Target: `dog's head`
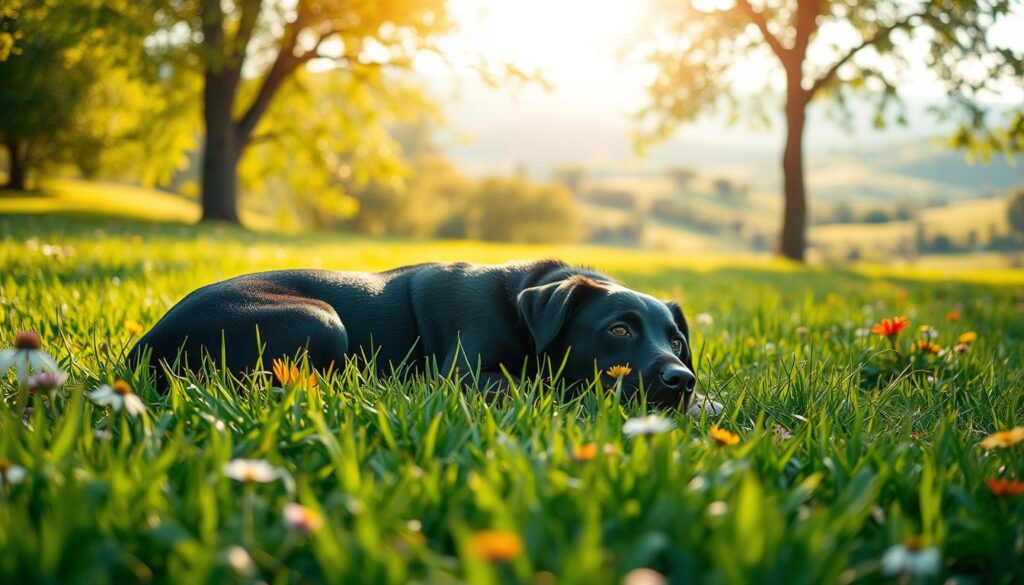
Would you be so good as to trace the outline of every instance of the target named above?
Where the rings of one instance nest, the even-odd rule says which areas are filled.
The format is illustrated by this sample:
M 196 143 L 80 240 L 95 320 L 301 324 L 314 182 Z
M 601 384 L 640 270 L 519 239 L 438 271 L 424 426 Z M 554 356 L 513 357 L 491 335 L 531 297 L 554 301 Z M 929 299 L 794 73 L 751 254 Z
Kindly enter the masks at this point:
M 612 283 L 578 275 L 563 280 L 522 290 L 517 299 L 518 309 L 533 338 L 537 353 L 548 356 L 556 365 L 568 354 L 563 374 L 567 382 L 585 382 L 593 379 L 595 368 L 608 386 L 615 381 L 607 372 L 611 366 L 626 365 L 631 372 L 623 377 L 623 387 L 632 393 L 642 387 L 649 403 L 664 406 L 688 406 L 696 382 L 689 339 L 689 328 L 680 306 L 675 301 L 663 301 Z

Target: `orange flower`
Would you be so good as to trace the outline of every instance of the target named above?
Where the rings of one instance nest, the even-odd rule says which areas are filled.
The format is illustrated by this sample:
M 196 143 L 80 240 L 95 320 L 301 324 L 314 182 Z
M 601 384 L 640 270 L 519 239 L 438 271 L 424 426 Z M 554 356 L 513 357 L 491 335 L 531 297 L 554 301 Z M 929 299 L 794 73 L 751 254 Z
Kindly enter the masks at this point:
M 573 448 L 570 453 L 570 457 L 573 461 L 582 462 L 593 461 L 597 456 L 599 449 L 597 443 L 586 443 L 588 444 L 579 445 Z
M 607 375 L 614 378 L 619 378 L 627 376 L 631 373 L 631 368 L 627 365 L 614 365 L 609 368 L 606 372 Z
M 961 315 L 960 311 L 956 310 L 952 310 L 946 314 L 946 319 L 952 323 L 956 322 L 960 319 Z
M 926 340 L 920 340 L 915 344 L 915 348 L 919 351 L 923 353 L 933 354 L 937 354 L 941 351 L 941 347 Z
M 519 556 L 523 550 L 523 542 L 520 536 L 513 532 L 505 530 L 484 530 L 471 535 L 469 542 L 469 550 L 472 555 L 491 561 L 500 562 L 511 561 Z
M 892 338 L 905 328 L 909 326 L 909 321 L 906 317 L 900 316 L 896 316 L 891 319 L 883 319 L 872 327 L 872 332 L 883 337 Z
M 1024 427 L 1019 426 L 1005 431 L 1001 431 L 994 433 L 980 442 L 980 446 L 986 449 L 1007 448 L 1017 444 L 1024 440 Z
M 297 365 L 288 366 L 282 359 L 275 359 L 272 364 L 273 373 L 282 386 L 299 383 L 300 370 Z M 308 383 L 310 387 L 317 387 L 317 381 L 315 373 L 311 373 L 308 379 Z
M 710 433 L 715 442 L 721 445 L 732 446 L 738 444 L 740 441 L 740 436 L 725 429 L 722 429 L 716 426 L 712 426 Z
M 1015 496 L 1024 494 L 1024 482 L 1014 479 L 1001 479 L 991 478 L 985 480 L 987 486 L 990 492 L 997 496 Z
M 978 339 L 978 334 L 973 331 L 968 331 L 959 336 L 959 342 L 965 344 L 970 344 Z
M 125 332 L 131 335 L 136 335 L 141 334 L 144 330 L 143 325 L 137 321 L 131 319 L 127 319 L 123 321 L 123 325 Z

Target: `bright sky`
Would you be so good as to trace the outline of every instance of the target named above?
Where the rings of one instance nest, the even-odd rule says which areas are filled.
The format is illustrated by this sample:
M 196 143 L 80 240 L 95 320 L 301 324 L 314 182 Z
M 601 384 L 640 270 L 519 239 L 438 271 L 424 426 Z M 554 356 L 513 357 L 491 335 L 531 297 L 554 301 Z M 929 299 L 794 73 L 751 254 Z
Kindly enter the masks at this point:
M 454 80 L 449 69 L 429 59 L 416 63 L 444 103 L 453 125 L 473 140 L 474 148 L 454 146 L 450 152 L 465 166 L 483 171 L 512 167 L 522 161 L 538 158 L 611 164 L 631 157 L 630 132 L 637 129 L 630 117 L 647 104 L 646 86 L 656 72 L 629 54 L 639 43 L 648 39 L 656 25 L 655 6 L 670 0 L 449 0 L 449 12 L 458 24 L 458 32 L 445 41 L 446 53 L 480 55 L 492 63 L 510 62 L 527 71 L 538 69 L 553 88 L 548 92 L 536 86 L 514 89 L 483 90 L 468 73 Z M 717 141 L 776 150 L 779 138 L 775 133 L 750 132 L 745 128 L 724 128 L 720 120 L 705 120 L 678 133 L 708 144 Z M 769 55 L 739 63 L 731 76 L 736 88 L 744 93 L 760 90 L 768 80 L 777 92 L 785 87 L 773 58 Z M 944 96 L 942 89 L 925 67 L 913 65 L 900 89 L 909 99 L 930 100 Z M 809 147 L 849 143 L 850 137 L 837 128 L 822 123 L 810 138 Z M 992 31 L 998 38 L 1024 48 L 1024 17 L 1020 15 Z M 840 26 L 822 32 L 830 38 L 851 46 L 860 40 L 858 33 Z M 865 142 L 883 138 L 884 134 L 863 128 L 856 138 Z M 912 64 L 923 62 L 924 45 L 907 57 Z M 930 121 L 905 132 L 936 132 Z M 1016 95 L 1005 96 L 1001 101 L 1024 101 L 1019 85 Z M 831 63 L 831 55 L 810 55 L 810 60 Z M 709 7 L 734 0 L 699 0 Z M 901 130 L 889 130 L 888 139 Z M 528 128 L 533 138 L 523 136 Z
M 581 90 L 590 91 L 602 86 L 616 98 L 633 102 L 642 98 L 643 87 L 653 74 L 651 68 L 626 58 L 629 50 L 648 37 L 658 0 L 450 0 L 449 8 L 458 25 L 458 31 L 445 45 L 456 50 L 482 55 L 495 62 L 510 62 L 528 70 L 539 68 L 555 90 L 574 94 Z M 738 64 L 733 76 L 733 84 L 742 91 L 759 90 L 775 68 L 772 56 L 754 57 Z M 908 95 L 937 97 L 944 94 L 931 73 L 922 66 L 911 67 L 907 83 L 901 87 Z M 992 33 L 997 43 L 1024 48 L 1024 39 L 1019 31 L 1024 30 L 1024 13 L 993 27 Z M 842 25 L 821 31 L 823 35 L 851 45 L 861 40 L 858 33 Z M 696 7 L 709 9 L 730 4 L 732 0 L 695 0 Z M 925 51 L 924 45 L 916 47 L 918 54 L 907 56 L 912 63 L 920 63 Z M 812 55 L 809 59 L 831 63 L 832 55 Z M 1015 95 L 1005 96 L 1000 100 L 1020 101 L 1024 95 L 1018 91 Z M 430 73 L 434 68 L 428 62 L 423 69 Z M 782 79 L 771 79 L 777 90 Z

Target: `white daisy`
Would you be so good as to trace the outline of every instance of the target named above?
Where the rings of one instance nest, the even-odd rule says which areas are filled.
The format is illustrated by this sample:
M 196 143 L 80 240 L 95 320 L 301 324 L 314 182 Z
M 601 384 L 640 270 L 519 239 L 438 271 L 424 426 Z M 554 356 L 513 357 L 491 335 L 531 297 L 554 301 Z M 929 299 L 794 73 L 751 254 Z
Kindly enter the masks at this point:
M 0 489 L 4 488 L 8 485 L 13 485 L 22 483 L 26 476 L 26 470 L 21 466 L 14 464 L 7 460 L 0 458 Z
M 224 465 L 223 471 L 226 476 L 236 481 L 248 483 L 269 483 L 277 480 L 280 474 L 278 470 L 268 462 L 264 460 L 242 459 L 235 459 Z
M 97 404 L 102 405 L 109 406 L 115 411 L 120 411 L 122 408 L 132 416 L 136 416 L 145 412 L 146 408 L 144 404 L 141 400 L 132 390 L 129 384 L 122 380 L 118 380 L 112 386 L 108 385 L 104 385 L 89 394 L 89 398 Z
M 655 415 L 649 415 L 644 417 L 628 419 L 623 426 L 623 433 L 627 436 L 652 435 L 666 432 L 674 428 L 674 424 L 671 420 Z
M 709 313 L 704 312 L 699 314 L 695 318 L 697 324 L 703 327 L 710 327 L 714 321 L 713 316 Z
M 16 335 L 13 348 L 0 350 L 0 375 L 14 368 L 18 381 L 23 384 L 27 381 L 30 371 L 39 372 L 48 371 L 55 372 L 61 370 L 54 359 L 41 349 L 42 345 L 41 335 L 33 331 L 23 331 Z
M 891 547 L 885 552 L 881 560 L 882 573 L 887 576 L 892 576 L 905 573 L 914 576 L 933 576 L 939 573 L 941 561 L 939 551 L 935 546 L 923 548 L 918 540 L 912 539 L 905 545 L 899 545 Z

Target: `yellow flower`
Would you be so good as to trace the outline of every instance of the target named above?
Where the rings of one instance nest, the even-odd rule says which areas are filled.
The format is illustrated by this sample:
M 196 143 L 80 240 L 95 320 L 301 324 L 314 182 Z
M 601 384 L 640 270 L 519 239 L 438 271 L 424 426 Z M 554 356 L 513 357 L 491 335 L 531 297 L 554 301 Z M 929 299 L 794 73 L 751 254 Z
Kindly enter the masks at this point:
M 920 340 L 916 342 L 914 347 L 921 353 L 933 354 L 937 354 L 941 351 L 941 347 L 926 340 Z
M 959 336 L 959 343 L 969 344 L 977 340 L 979 335 L 973 331 L 968 331 Z
M 1017 426 L 1009 430 L 997 432 L 987 437 L 980 442 L 980 446 L 986 449 L 1007 448 L 1017 444 L 1024 440 L 1024 427 Z
M 523 542 L 520 536 L 513 532 L 505 530 L 484 530 L 471 535 L 469 542 L 469 550 L 472 555 L 491 561 L 504 562 L 517 558 L 523 552 Z
M 710 433 L 715 442 L 721 445 L 733 446 L 740 442 L 740 436 L 725 429 L 722 429 L 716 426 L 712 426 Z
M 628 365 L 615 365 L 610 367 L 606 372 L 607 375 L 614 378 L 619 378 L 627 376 L 631 373 L 631 369 Z
M 142 324 L 135 320 L 129 319 L 123 320 L 123 325 L 125 332 L 131 335 L 136 335 L 140 334 L 145 330 Z

